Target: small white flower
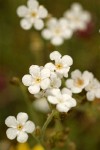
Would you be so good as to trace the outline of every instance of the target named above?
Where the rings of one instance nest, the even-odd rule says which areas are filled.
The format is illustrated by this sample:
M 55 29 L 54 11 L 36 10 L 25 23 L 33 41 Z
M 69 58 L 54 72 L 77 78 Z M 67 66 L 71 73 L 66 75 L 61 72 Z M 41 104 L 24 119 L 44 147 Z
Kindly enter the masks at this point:
M 66 86 L 70 89 L 72 89 L 70 90 L 74 93 L 80 93 L 88 84 L 90 80 L 93 76 L 93 74 L 87 71 L 84 71 L 83 74 L 78 70 L 76 70 L 72 72 L 71 75 L 71 79 L 68 79 L 66 82 Z
M 61 92 L 60 89 L 52 89 L 51 92 L 51 96 L 50 94 L 47 98 L 50 103 L 56 105 L 56 109 L 60 112 L 68 112 L 71 108 L 76 106 L 76 100 L 72 98 L 69 94 L 65 93 L 67 94 Z
M 66 19 L 62 18 L 58 20 L 56 18 L 52 18 L 48 20 L 47 24 L 47 28 L 42 31 L 42 35 L 45 39 L 50 40 L 53 45 L 61 45 L 64 41 L 64 39 L 68 39 L 72 37 L 73 32 L 71 28 L 70 27 L 69 23 Z
M 100 83 L 96 78 L 92 78 L 89 83 L 85 88 L 85 89 L 87 92 L 86 97 L 87 95 L 87 100 L 92 101 L 96 98 L 100 98 Z
M 78 3 L 73 3 L 70 10 L 68 10 L 64 13 L 64 17 L 70 21 L 70 25 L 72 29 L 77 30 L 85 30 L 87 26 L 87 23 L 89 23 L 91 19 L 91 16 L 89 12 L 83 10 L 81 5 Z
M 50 54 L 50 59 L 55 61 L 55 64 L 51 63 L 48 63 L 44 66 L 47 68 L 51 71 L 53 72 L 54 71 L 57 73 L 58 77 L 62 78 L 64 75 L 64 77 L 68 77 L 68 73 L 71 65 L 73 64 L 73 60 L 72 59 L 69 55 L 64 55 L 62 58 L 62 55 L 57 51 L 55 51 Z
M 36 65 L 32 65 L 29 69 L 30 74 L 28 74 L 23 76 L 22 81 L 25 86 L 29 86 L 28 89 L 28 90 L 31 94 L 35 94 L 41 91 L 39 90 L 42 89 L 44 90 L 47 89 L 50 85 L 50 78 L 49 80 L 50 74 L 50 70 L 46 68 L 42 68 Z
M 48 14 L 47 9 L 42 6 L 40 6 L 37 0 L 28 0 L 27 3 L 27 7 L 23 5 L 18 7 L 17 9 L 17 13 L 19 17 L 23 17 L 23 20 L 22 18 L 20 24 L 23 29 L 28 30 L 29 30 L 33 25 L 35 29 L 40 30 L 44 27 L 44 23 L 42 19 L 46 18 Z
M 31 120 L 27 121 L 28 119 L 28 115 L 26 113 L 20 112 L 19 114 L 18 112 L 17 119 L 13 116 L 6 117 L 8 118 L 5 120 L 5 124 L 9 127 L 6 132 L 8 138 L 11 140 L 15 139 L 17 136 L 17 141 L 21 143 L 22 143 L 26 142 L 28 138 L 28 134 L 26 133 L 32 133 L 35 129 L 35 124 L 31 121 L 29 121 Z

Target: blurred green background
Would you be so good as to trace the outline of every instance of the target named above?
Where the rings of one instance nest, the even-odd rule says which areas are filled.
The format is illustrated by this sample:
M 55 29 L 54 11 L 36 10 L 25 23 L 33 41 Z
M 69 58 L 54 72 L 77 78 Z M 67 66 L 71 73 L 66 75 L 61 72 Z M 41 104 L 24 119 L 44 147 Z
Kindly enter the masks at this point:
M 26 103 L 25 103 L 23 94 L 18 86 L 13 86 L 10 82 L 13 77 L 17 77 L 21 80 L 22 76 L 27 73 L 28 73 L 28 69 L 30 65 L 35 64 L 40 65 L 44 65 L 49 59 L 49 53 L 54 50 L 57 50 L 63 54 L 68 54 L 73 58 L 74 62 L 70 70 L 79 69 L 82 71 L 87 70 L 92 71 L 96 78 L 100 79 L 100 35 L 99 31 L 100 27 L 100 0 L 77 0 L 82 5 L 84 9 L 90 12 L 92 16 L 92 20 L 89 26 L 89 29 L 83 33 L 79 33 L 74 34 L 70 40 L 66 40 L 62 46 L 56 47 L 52 45 L 47 41 L 43 40 L 39 31 L 35 31 L 33 28 L 28 31 L 22 29 L 19 24 L 20 18 L 17 16 L 16 11 L 17 7 L 23 4 L 27 5 L 26 4 L 27 0 L 0 0 L 0 144 L 5 140 L 7 140 L 5 132 L 6 132 L 6 127 L 4 123 L 5 118 L 10 115 L 16 115 L 18 112 L 23 111 L 28 112 Z M 70 138 L 75 142 L 77 150 L 99 150 L 100 148 L 100 102 L 97 102 L 92 109 L 86 106 L 86 111 L 78 112 L 74 115 L 68 116 L 67 123 L 63 122 L 71 128 Z M 72 3 L 76 1 L 72 0 L 39 0 L 40 4 L 43 4 L 54 17 L 62 17 L 65 10 L 69 9 Z M 42 115 L 42 114 L 38 112 L 41 118 L 36 122 L 41 125 L 44 119 L 46 119 L 46 115 Z M 2 147 L 0 145 L 0 150 L 7 150 Z

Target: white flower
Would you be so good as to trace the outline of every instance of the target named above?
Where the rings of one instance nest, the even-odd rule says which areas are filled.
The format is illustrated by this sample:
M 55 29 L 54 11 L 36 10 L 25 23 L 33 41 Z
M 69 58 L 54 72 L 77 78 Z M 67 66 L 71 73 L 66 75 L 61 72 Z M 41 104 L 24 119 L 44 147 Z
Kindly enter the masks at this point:
M 73 64 L 73 60 L 72 59 L 69 55 L 64 55 L 62 58 L 62 55 L 57 51 L 55 51 L 50 54 L 50 59 L 55 61 L 55 64 L 51 63 L 48 63 L 44 66 L 47 68 L 51 71 L 53 72 L 54 71 L 57 73 L 58 77 L 62 78 L 64 75 L 64 77 L 68 77 L 68 73 L 71 65 Z
M 77 30 L 85 30 L 87 26 L 87 23 L 89 23 L 91 19 L 91 16 L 89 12 L 83 10 L 81 5 L 78 3 L 73 3 L 70 10 L 68 10 L 64 13 L 64 17 L 70 21 L 70 25 L 72 29 Z
M 31 94 L 35 94 L 41 91 L 39 90 L 42 89 L 44 90 L 47 89 L 50 85 L 50 78 L 49 80 L 50 74 L 50 70 L 46 68 L 42 68 L 36 65 L 32 65 L 29 69 L 30 74 L 28 74 L 23 76 L 22 81 L 25 86 L 29 86 L 28 89 L 28 90 Z
M 17 13 L 19 17 L 23 17 L 23 20 L 22 18 L 20 24 L 23 29 L 28 30 L 29 30 L 33 25 L 35 29 L 40 30 L 44 27 L 44 23 L 42 19 L 46 18 L 48 14 L 47 9 L 42 6 L 40 6 L 37 0 L 28 0 L 27 3 L 27 7 L 23 5 L 18 7 L 17 9 Z
M 87 100 L 92 101 L 96 98 L 100 98 L 100 83 L 96 78 L 92 78 L 89 83 L 85 88 L 85 89 L 87 92 L 86 97 L 87 95 Z
M 63 93 L 61 93 L 60 89 L 52 89 L 51 92 L 52 94 L 48 96 L 48 101 L 52 104 L 56 105 L 56 109 L 60 112 L 68 112 L 71 108 L 76 106 L 76 100 L 72 98 L 69 94 L 65 93 L 67 94 Z
M 93 74 L 87 71 L 84 71 L 83 74 L 78 70 L 76 70 L 72 72 L 71 75 L 71 79 L 68 79 L 66 82 L 66 86 L 71 89 L 72 92 L 75 93 L 80 93 L 88 84 L 90 80 L 93 76 Z
M 6 117 L 8 118 L 5 120 L 5 124 L 9 127 L 6 132 L 8 138 L 11 140 L 15 139 L 17 136 L 17 141 L 21 143 L 22 143 L 26 142 L 28 138 L 28 134 L 26 133 L 32 133 L 35 129 L 35 124 L 31 121 L 29 121 L 31 120 L 27 121 L 28 119 L 28 115 L 26 113 L 20 112 L 19 114 L 18 112 L 17 119 L 13 116 Z
M 42 31 L 42 35 L 45 39 L 50 40 L 53 45 L 61 45 L 64 41 L 64 39 L 68 39 L 72 37 L 73 32 L 71 28 L 70 27 L 69 23 L 66 19 L 62 18 L 58 20 L 56 18 L 52 18 L 48 20 L 47 24 L 47 28 Z

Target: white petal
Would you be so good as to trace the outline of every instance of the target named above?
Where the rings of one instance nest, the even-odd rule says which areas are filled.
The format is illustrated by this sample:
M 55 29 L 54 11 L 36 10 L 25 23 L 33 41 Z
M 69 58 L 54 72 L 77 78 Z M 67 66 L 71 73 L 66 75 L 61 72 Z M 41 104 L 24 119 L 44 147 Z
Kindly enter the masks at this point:
M 41 70 L 41 75 L 42 79 L 44 79 L 50 77 L 50 70 L 46 68 L 45 68 Z
M 63 88 L 61 92 L 63 93 L 61 94 L 67 94 L 71 96 L 72 96 L 72 91 L 66 88 Z
M 71 75 L 72 79 L 76 79 L 81 77 L 82 75 L 80 70 L 76 70 L 72 72 Z
M 31 121 L 27 121 L 24 126 L 23 130 L 28 133 L 32 133 L 35 129 L 35 124 Z
M 6 118 L 5 123 L 8 127 L 16 127 L 17 126 L 17 122 L 15 117 L 14 116 L 10 116 Z
M 63 76 L 67 78 L 68 77 L 68 73 L 70 69 L 70 67 L 66 67 L 68 68 L 64 68 L 63 71 Z
M 23 17 L 27 15 L 28 10 L 26 6 L 22 5 L 23 6 L 19 6 L 17 9 L 17 13 L 19 17 Z
M 21 27 L 26 30 L 29 30 L 32 26 L 32 24 L 29 19 L 22 19 L 20 22 Z
M 52 32 L 48 29 L 44 29 L 41 34 L 42 34 L 43 38 L 44 38 L 48 40 L 52 37 Z
M 58 104 L 58 99 L 56 97 L 52 96 L 48 96 L 48 98 L 47 98 L 50 103 L 53 104 Z
M 50 84 L 50 80 L 51 79 L 47 78 L 43 80 L 42 80 L 41 84 L 41 88 L 44 90 L 48 88 L 49 88 Z
M 31 65 L 29 69 L 30 74 L 34 77 L 40 76 L 40 67 L 36 65 Z
M 71 38 L 73 34 L 73 30 L 71 29 L 66 29 L 64 33 L 63 32 L 63 37 L 66 39 L 70 39 Z
M 17 135 L 17 129 L 12 128 L 8 128 L 6 132 L 7 137 L 11 140 L 15 139 Z
M 40 91 L 40 87 L 37 85 L 32 85 L 34 86 L 29 86 L 28 90 L 31 94 L 35 94 L 39 92 Z
M 64 103 L 60 103 L 56 105 L 56 109 L 60 112 L 68 112 L 70 108 L 63 104 Z
M 95 99 L 95 95 L 94 92 L 90 91 L 92 92 L 87 92 L 86 97 L 87 95 L 87 100 L 92 101 Z
M 61 94 L 60 89 L 58 89 L 54 88 L 56 89 L 51 89 L 50 91 L 51 95 L 53 95 L 58 98 L 62 97 L 61 96 Z
M 51 87 L 55 88 L 59 88 L 61 85 L 61 79 L 59 78 L 53 78 L 51 81 Z
M 53 60 L 57 60 L 61 58 L 61 54 L 57 51 L 53 51 L 50 55 L 50 59 Z
M 27 133 L 23 132 L 19 132 L 18 136 L 17 137 L 17 141 L 20 143 L 25 143 L 27 141 L 28 137 Z
M 62 58 L 62 63 L 68 66 L 71 66 L 73 63 L 73 59 L 68 55 L 64 55 Z
M 54 45 L 61 45 L 63 42 L 63 38 L 61 37 L 54 37 L 51 39 L 51 43 Z
M 34 23 L 34 27 L 35 29 L 40 30 L 44 27 L 44 22 L 40 19 L 36 19 Z
M 18 123 L 21 123 L 22 126 L 25 122 L 26 124 L 27 119 L 28 121 L 28 117 L 27 113 L 20 112 L 19 114 L 18 112 L 17 119 Z
M 46 18 L 48 14 L 48 13 L 47 9 L 42 6 L 40 6 L 38 10 L 39 16 L 41 18 Z
M 24 75 L 22 79 L 23 84 L 26 86 L 30 86 L 32 83 L 32 76 L 27 74 L 28 75 Z
M 97 98 L 100 98 L 100 89 L 96 89 L 96 93 L 95 94 Z
M 56 66 L 52 63 L 47 63 L 45 66 L 45 68 L 49 69 L 50 71 L 54 71 L 55 67 Z
M 88 71 L 84 71 L 82 76 L 84 80 L 85 79 L 88 79 L 89 81 L 93 80 L 94 75 L 90 72 Z
M 30 10 L 31 9 L 32 10 L 37 9 L 37 8 L 39 4 L 37 0 L 28 0 L 27 3 L 27 4 Z
M 83 88 L 73 87 L 72 89 L 71 87 L 72 93 L 80 93 L 81 92 Z
M 72 88 L 74 83 L 75 82 L 71 79 L 67 79 L 65 83 L 68 88 Z
M 75 99 L 74 98 L 70 98 L 72 99 L 69 99 L 69 101 L 71 105 L 70 107 L 75 107 L 76 105 L 77 104 Z

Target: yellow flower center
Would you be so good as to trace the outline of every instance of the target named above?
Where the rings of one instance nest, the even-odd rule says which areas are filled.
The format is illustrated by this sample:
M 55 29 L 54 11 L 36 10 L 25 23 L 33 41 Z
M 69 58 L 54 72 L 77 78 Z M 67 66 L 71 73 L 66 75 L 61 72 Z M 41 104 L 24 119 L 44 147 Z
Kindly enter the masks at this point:
M 56 69 L 60 70 L 61 69 L 63 68 L 63 65 L 61 64 L 56 64 Z
M 17 125 L 17 130 L 21 131 L 23 128 L 24 127 L 20 124 Z
M 84 81 L 82 79 L 78 78 L 75 83 L 76 86 L 81 87 L 84 83 Z
M 55 31 L 55 32 L 58 36 L 61 32 L 60 28 L 56 28 Z
M 39 77 L 38 76 L 35 80 L 35 83 L 40 83 L 41 82 L 41 78 Z
M 37 15 L 37 13 L 36 12 L 32 12 L 31 15 L 32 17 L 36 17 Z

